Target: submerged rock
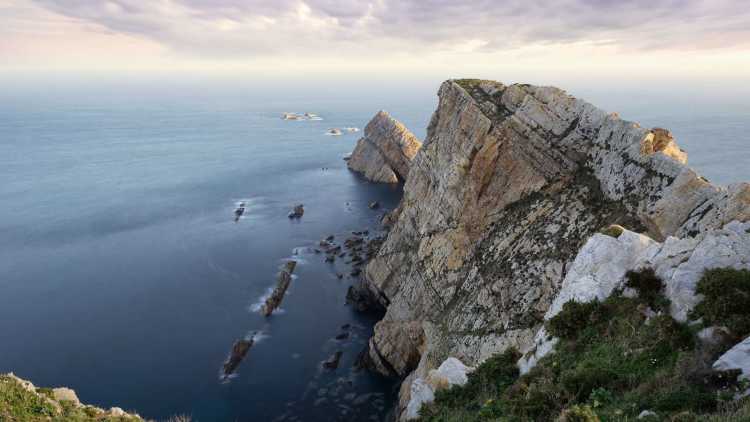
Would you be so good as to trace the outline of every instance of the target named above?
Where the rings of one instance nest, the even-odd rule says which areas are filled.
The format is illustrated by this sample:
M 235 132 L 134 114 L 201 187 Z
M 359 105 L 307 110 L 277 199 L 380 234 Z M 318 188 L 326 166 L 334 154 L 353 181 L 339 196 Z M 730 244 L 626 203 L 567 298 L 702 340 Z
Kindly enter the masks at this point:
M 409 172 L 410 163 L 421 146 L 421 142 L 402 124 L 394 119 L 386 111 L 379 111 L 365 128 L 364 137 L 359 140 L 347 163 L 351 170 L 362 173 L 368 179 L 375 182 L 388 183 L 396 183 L 400 180 L 406 180 Z
M 338 368 L 340 360 L 343 354 L 343 352 L 341 351 L 337 351 L 330 357 L 325 361 L 322 364 L 324 368 L 333 370 L 334 369 Z
M 296 260 L 287 262 L 277 278 L 277 284 L 274 290 L 261 307 L 260 312 L 262 316 L 270 316 L 275 309 L 280 305 L 291 282 L 292 278 L 292 273 L 296 266 Z

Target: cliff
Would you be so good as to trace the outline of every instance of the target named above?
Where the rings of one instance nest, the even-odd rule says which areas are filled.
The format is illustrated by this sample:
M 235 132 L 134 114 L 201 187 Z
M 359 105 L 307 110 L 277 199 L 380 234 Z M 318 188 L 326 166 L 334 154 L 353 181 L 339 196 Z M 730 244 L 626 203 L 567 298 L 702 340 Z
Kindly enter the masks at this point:
M 407 179 L 411 162 L 421 146 L 421 142 L 402 124 L 393 118 L 386 111 L 379 111 L 366 126 L 364 132 L 364 137 L 359 140 L 348 161 L 348 166 L 351 170 L 362 173 L 370 181 L 385 183 L 396 183 Z
M 581 248 L 594 233 L 615 223 L 650 239 L 677 247 L 672 239 L 680 238 L 688 247 L 680 257 L 687 258 L 708 233 L 750 219 L 750 184 L 739 184 L 724 188 L 712 184 L 685 165 L 688 159 L 667 130 L 644 128 L 603 111 L 556 88 L 470 80 L 446 81 L 439 90 L 439 104 L 429 124 L 426 141 L 412 162 L 400 207 L 393 214 L 394 226 L 376 257 L 365 267 L 366 287 L 388 310 L 383 320 L 377 324 L 367 352 L 372 366 L 383 373 L 407 377 L 402 387 L 402 408 L 406 407 L 412 383 L 452 356 L 471 366 L 509 348 L 534 352 L 535 339 Z M 679 258 L 664 254 L 664 272 L 674 288 L 685 280 L 679 276 Z M 679 320 L 694 303 L 694 290 L 679 290 L 686 297 L 671 310 Z M 711 260 L 691 263 L 694 274 L 711 264 Z M 750 265 L 741 259 L 734 264 Z

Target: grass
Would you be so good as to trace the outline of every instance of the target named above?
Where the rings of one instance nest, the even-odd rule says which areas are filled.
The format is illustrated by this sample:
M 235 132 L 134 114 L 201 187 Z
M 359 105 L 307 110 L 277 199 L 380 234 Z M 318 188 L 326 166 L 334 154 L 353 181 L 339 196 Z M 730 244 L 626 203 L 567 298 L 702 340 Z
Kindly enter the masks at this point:
M 706 325 L 726 326 L 737 339 L 742 339 L 750 335 L 750 274 L 749 270 L 721 269 L 712 269 L 705 272 L 697 286 L 696 292 L 703 295 L 704 299 L 696 306 L 691 316 L 696 319 L 701 317 Z
M 142 422 L 142 419 L 134 417 L 115 417 L 107 414 L 100 409 L 89 406 L 78 407 L 71 402 L 66 401 L 56 402 L 51 399 L 53 390 L 45 388 L 37 388 L 36 392 L 28 391 L 21 386 L 16 380 L 6 375 L 0 375 L 0 421 L 27 422 L 49 421 L 56 422 Z
M 750 421 L 750 403 L 732 401 L 733 396 L 744 387 L 737 381 L 738 371 L 718 372 L 711 369 L 717 351 L 709 351 L 696 339 L 695 328 L 677 322 L 665 312 L 649 318 L 645 309 L 668 310 L 669 303 L 662 294 L 663 285 L 651 270 L 627 274 L 627 286 L 639 291 L 635 299 L 614 295 L 604 301 L 584 304 L 569 301 L 557 316 L 547 322 L 547 330 L 560 339 L 553 353 L 545 357 L 526 375 L 518 377 L 515 365 L 517 353 L 511 350 L 490 359 L 470 375 L 466 386 L 438 392 L 435 402 L 423 407 L 420 420 L 437 422 L 462 421 L 634 421 L 643 410 L 657 412 L 650 420 L 685 421 Z M 730 273 L 725 270 L 707 271 L 702 283 L 705 298 L 701 316 L 713 322 L 727 322 L 741 328 L 750 311 L 750 305 L 741 309 L 728 304 L 728 297 L 749 293 L 746 272 Z

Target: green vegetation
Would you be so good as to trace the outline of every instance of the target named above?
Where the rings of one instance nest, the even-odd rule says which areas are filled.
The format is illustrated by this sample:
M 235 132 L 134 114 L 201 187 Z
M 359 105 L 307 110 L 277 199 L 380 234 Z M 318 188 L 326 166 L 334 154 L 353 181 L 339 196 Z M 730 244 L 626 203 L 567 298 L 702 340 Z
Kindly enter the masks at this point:
M 90 406 L 78 407 L 71 402 L 67 401 L 58 402 L 51 399 L 53 390 L 45 388 L 37 388 L 35 392 L 27 390 L 12 377 L 5 375 L 0 375 L 0 421 L 27 422 L 47 421 L 60 422 L 141 422 L 141 419 L 133 417 L 116 417 L 106 414 L 102 410 Z
M 573 302 L 566 303 L 559 314 L 546 323 L 548 332 L 560 339 L 554 352 L 544 358 L 526 375 L 517 377 L 515 362 L 518 355 L 515 351 L 508 351 L 483 363 L 470 377 L 466 386 L 438 392 L 434 403 L 423 406 L 420 420 L 436 422 L 463 421 L 634 421 L 643 410 L 653 411 L 657 415 L 642 420 L 693 421 L 735 420 L 750 421 L 750 402 L 733 402 L 732 397 L 745 386 L 737 382 L 738 371 L 716 372 L 710 366 L 722 350 L 709 350 L 697 340 L 694 329 L 679 323 L 668 315 L 669 303 L 662 294 L 663 284 L 651 270 L 627 274 L 627 286 L 637 290 L 639 296 L 630 299 L 616 294 L 604 301 L 584 304 Z M 741 309 L 727 305 L 726 295 L 748 294 L 746 273 L 719 276 L 715 270 L 708 272 L 701 283 L 706 300 L 701 313 L 707 320 L 732 322 L 734 327 L 741 327 L 750 312 L 750 304 Z M 661 312 L 655 316 L 648 308 Z
M 721 269 L 714 269 L 706 271 L 697 286 L 696 292 L 704 295 L 704 299 L 695 307 L 692 318 L 702 318 L 706 325 L 726 326 L 738 340 L 744 338 L 750 333 L 750 271 L 726 268 Z
M 622 226 L 614 224 L 604 228 L 599 232 L 605 235 L 607 235 L 611 237 L 618 238 L 625 230 Z

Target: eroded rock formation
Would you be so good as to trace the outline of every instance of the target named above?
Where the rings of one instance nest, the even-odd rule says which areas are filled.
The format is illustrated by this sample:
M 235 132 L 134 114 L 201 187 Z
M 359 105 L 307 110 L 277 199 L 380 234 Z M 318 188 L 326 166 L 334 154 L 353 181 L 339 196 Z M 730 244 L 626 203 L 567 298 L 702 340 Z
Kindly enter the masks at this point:
M 279 307 L 290 284 L 292 279 L 292 274 L 296 266 L 296 261 L 288 261 L 278 275 L 277 280 L 277 285 L 261 307 L 260 312 L 262 315 L 267 317 L 271 315 L 275 309 Z
M 673 244 L 671 236 L 695 243 L 702 233 L 721 229 L 730 222 L 750 220 L 750 184 L 739 184 L 724 188 L 713 185 L 686 166 L 687 157 L 665 129 L 647 129 L 603 111 L 556 88 L 501 84 L 489 81 L 463 80 L 445 82 L 439 90 L 440 103 L 429 124 L 426 141 L 412 162 L 399 209 L 390 217 L 392 228 L 378 255 L 365 267 L 367 286 L 388 310 L 370 342 L 369 357 L 383 373 L 410 374 L 402 388 L 402 406 L 409 393 L 406 383 L 421 378 L 451 355 L 471 366 L 510 346 L 528 351 L 580 248 L 592 234 L 614 223 L 650 238 L 647 242 Z
M 396 183 L 407 179 L 411 161 L 421 146 L 421 142 L 402 124 L 393 118 L 386 111 L 379 111 L 365 128 L 364 135 L 358 142 L 348 161 L 348 167 L 352 170 L 362 173 L 368 179 L 375 182 L 388 183 Z

